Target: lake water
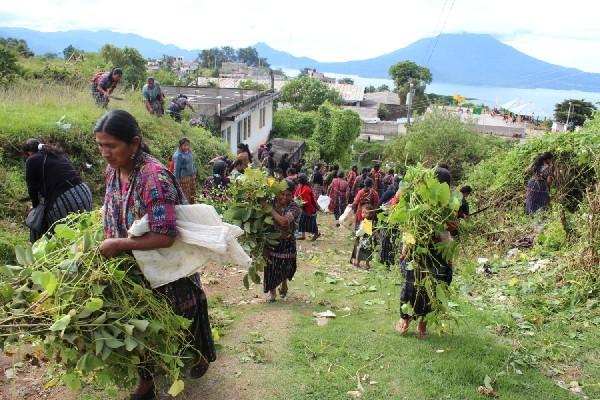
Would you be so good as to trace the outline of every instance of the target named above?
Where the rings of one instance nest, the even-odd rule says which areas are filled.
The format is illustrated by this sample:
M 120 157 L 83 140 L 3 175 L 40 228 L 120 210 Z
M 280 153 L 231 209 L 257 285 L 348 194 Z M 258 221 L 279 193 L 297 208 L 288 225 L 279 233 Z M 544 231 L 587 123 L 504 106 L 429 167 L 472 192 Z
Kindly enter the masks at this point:
M 476 98 L 472 102 L 481 103 L 493 107 L 503 104 L 518 98 L 524 101 L 535 104 L 540 110 L 540 117 L 552 117 L 555 104 L 559 103 L 568 98 L 577 99 L 582 99 L 594 103 L 600 102 L 600 93 L 571 90 L 535 89 L 508 88 L 464 85 L 441 83 L 436 83 L 435 81 L 427 86 L 426 92 L 444 95 L 453 95 L 458 94 L 463 97 L 468 98 Z M 354 80 L 355 84 L 370 86 L 368 85 L 379 86 L 385 84 L 393 89 L 394 85 L 392 79 L 374 78 L 367 78 L 354 75 L 330 73 L 324 72 L 326 76 L 338 78 L 348 77 Z M 288 76 L 294 76 L 298 75 L 299 71 L 294 69 L 281 68 Z

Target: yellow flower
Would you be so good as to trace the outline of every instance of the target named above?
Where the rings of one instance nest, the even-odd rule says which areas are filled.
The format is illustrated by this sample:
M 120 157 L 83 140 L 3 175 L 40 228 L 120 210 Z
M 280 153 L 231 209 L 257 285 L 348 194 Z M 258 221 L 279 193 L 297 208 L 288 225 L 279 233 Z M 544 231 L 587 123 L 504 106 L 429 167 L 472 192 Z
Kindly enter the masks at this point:
M 271 186 L 275 183 L 275 179 L 273 178 L 268 178 L 267 181 L 268 185 Z
M 404 232 L 402 238 L 403 244 L 408 245 L 413 245 L 417 242 L 416 241 L 413 235 L 409 232 Z
M 365 234 L 370 235 L 372 235 L 372 221 L 367 219 L 366 218 L 363 222 L 363 227 Z

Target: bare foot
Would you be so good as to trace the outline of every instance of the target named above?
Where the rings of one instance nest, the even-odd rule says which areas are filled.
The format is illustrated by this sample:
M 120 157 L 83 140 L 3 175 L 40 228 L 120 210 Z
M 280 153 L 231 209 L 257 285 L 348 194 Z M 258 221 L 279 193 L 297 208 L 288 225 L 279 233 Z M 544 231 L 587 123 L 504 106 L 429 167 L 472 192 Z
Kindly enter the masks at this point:
M 410 321 L 406 319 L 401 319 L 396 323 L 395 330 L 401 335 L 406 333 L 409 327 L 409 325 Z
M 322 235 L 319 233 L 315 234 L 311 239 L 311 241 L 315 241 Z
M 427 336 L 427 332 L 426 321 L 425 322 L 422 318 L 418 323 L 416 332 L 418 337 L 421 338 L 423 338 Z

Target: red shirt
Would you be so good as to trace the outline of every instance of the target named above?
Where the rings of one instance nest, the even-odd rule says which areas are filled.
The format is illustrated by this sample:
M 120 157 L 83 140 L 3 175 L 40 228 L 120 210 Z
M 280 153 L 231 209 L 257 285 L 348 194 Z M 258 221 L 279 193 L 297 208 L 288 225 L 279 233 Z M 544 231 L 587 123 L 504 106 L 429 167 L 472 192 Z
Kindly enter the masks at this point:
M 295 188 L 294 197 L 299 198 L 304 202 L 303 207 L 302 205 L 303 211 L 307 214 L 312 215 L 317 212 L 317 205 L 315 195 L 310 185 L 300 184 Z

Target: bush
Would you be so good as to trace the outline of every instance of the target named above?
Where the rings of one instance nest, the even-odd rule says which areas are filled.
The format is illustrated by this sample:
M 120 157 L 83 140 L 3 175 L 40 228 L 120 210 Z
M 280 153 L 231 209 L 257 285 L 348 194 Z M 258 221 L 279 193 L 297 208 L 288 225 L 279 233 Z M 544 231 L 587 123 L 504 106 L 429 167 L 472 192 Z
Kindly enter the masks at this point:
M 340 163 L 347 164 L 350 160 L 350 153 L 351 145 L 359 135 L 360 131 L 360 118 L 358 114 L 350 110 L 343 110 L 328 102 L 326 102 L 318 108 L 316 124 L 313 138 L 318 142 L 321 159 L 327 162 L 339 161 Z
M 342 104 L 343 100 L 340 94 L 335 89 L 331 88 L 326 84 L 310 77 L 300 77 L 290 80 L 282 89 L 282 95 L 279 101 L 289 104 L 294 108 L 300 111 L 316 111 L 321 105 L 327 101 L 334 104 L 338 105 Z
M 448 164 L 454 180 L 461 180 L 465 166 L 476 164 L 492 155 L 497 149 L 509 147 L 506 140 L 478 134 L 456 116 L 445 111 L 435 110 L 425 115 L 423 120 L 418 120 L 409 130 L 407 135 L 396 138 L 386 149 L 386 159 L 396 164 L 398 168 L 402 171 L 405 165 L 412 165 L 420 162 L 429 168 L 443 161 Z
M 313 135 L 316 124 L 316 112 L 304 112 L 289 108 L 286 109 L 279 110 L 274 114 L 273 121 L 273 135 L 282 138 L 293 138 L 291 137 L 307 139 Z

